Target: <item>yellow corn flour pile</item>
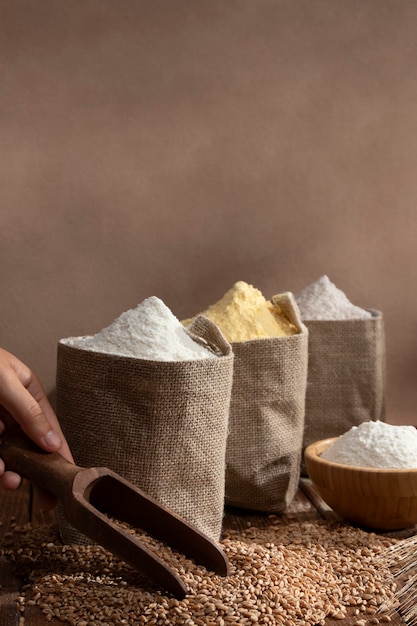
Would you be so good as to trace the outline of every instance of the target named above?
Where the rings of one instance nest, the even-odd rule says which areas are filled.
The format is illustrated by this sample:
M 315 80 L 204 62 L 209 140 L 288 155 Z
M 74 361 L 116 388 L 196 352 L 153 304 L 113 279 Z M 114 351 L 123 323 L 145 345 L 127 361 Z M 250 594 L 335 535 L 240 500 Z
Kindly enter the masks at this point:
M 284 314 L 278 304 L 267 301 L 259 290 L 243 281 L 238 281 L 218 302 L 210 306 L 201 314 L 215 323 L 222 332 L 227 340 L 231 342 L 238 342 L 256 339 L 293 335 L 298 333 L 297 329 Z M 183 324 L 188 325 L 192 320 L 185 320 Z

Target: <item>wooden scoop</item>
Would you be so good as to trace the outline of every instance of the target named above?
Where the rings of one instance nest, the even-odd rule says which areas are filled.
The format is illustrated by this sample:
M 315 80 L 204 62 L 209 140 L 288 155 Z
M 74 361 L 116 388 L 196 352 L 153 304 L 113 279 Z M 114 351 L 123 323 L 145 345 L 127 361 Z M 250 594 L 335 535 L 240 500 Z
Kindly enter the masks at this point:
M 213 571 L 224 576 L 229 574 L 229 564 L 226 556 L 220 547 L 208 537 L 168 508 L 119 475 L 107 468 L 83 468 L 70 463 L 58 453 L 49 453 L 37 448 L 27 437 L 9 437 L 0 446 L 0 454 L 8 470 L 14 471 L 40 487 L 52 493 L 61 501 L 66 518 L 73 527 L 145 575 L 164 590 L 181 599 L 189 593 L 182 579 L 160 558 L 138 540 L 118 525 L 112 518 L 142 529 L 153 537 L 169 545 Z

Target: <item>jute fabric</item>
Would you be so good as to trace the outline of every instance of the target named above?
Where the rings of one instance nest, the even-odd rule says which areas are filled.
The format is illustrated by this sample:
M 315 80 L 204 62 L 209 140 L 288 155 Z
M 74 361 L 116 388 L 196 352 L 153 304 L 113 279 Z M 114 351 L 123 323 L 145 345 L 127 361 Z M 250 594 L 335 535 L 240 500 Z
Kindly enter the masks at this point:
M 282 513 L 295 496 L 299 482 L 304 426 L 305 400 L 308 358 L 308 332 L 300 320 L 298 308 L 291 293 L 285 293 L 272 298 L 300 331 L 294 335 L 232 343 L 234 354 L 234 373 L 229 422 L 229 434 L 226 453 L 226 504 L 241 508 Z
M 373 317 L 364 319 L 323 321 L 319 320 L 305 321 L 309 334 L 309 356 L 304 443 L 304 447 L 317 440 L 338 436 L 365 421 L 385 419 L 386 355 L 383 314 L 377 311 L 371 311 Z M 302 474 L 307 472 L 302 463 Z
M 207 319 L 198 317 L 189 330 L 190 334 L 209 345 L 215 353 L 212 357 L 200 360 L 168 362 L 132 358 L 88 351 L 59 343 L 57 359 L 57 412 L 77 464 L 83 466 L 106 466 L 117 472 L 192 523 L 214 540 L 220 537 L 224 505 L 225 459 L 229 409 L 233 374 L 233 355 L 231 347 L 214 324 Z M 60 527 L 62 538 L 67 542 L 86 543 L 85 539 L 65 522 L 60 511 Z

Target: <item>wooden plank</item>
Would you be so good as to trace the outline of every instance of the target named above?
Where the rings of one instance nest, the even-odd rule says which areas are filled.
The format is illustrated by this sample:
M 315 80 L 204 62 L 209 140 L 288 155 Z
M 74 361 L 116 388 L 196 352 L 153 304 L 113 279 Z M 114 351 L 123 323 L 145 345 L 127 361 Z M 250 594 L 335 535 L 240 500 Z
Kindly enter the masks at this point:
M 32 494 L 31 503 L 31 512 L 30 510 L 31 521 L 34 526 L 43 525 L 54 526 L 57 522 L 57 517 L 56 508 L 49 511 L 43 511 L 39 503 L 39 495 L 36 489 L 34 489 Z
M 56 509 L 49 511 L 43 511 L 40 506 L 39 501 L 39 494 L 36 488 L 32 490 L 31 507 L 31 521 L 33 526 L 43 526 L 41 525 L 54 526 L 57 524 L 57 516 Z M 62 626 L 62 621 L 54 618 L 46 622 L 44 615 L 39 607 L 26 604 L 25 615 L 25 626 L 45 626 L 46 623 L 50 626 Z M 28 590 L 26 600 L 27 601 L 31 599 L 31 594 Z
M 13 524 L 21 525 L 27 523 L 30 517 L 30 484 L 24 480 L 19 489 L 12 491 L 4 490 L 0 493 L 1 503 L 0 540 L 0 545 L 4 545 Z M 18 605 L 18 598 L 20 594 L 21 581 L 14 575 L 12 564 L 3 557 L 0 557 L 0 624 L 10 626 L 18 626 L 21 615 Z
M 0 544 L 4 544 L 7 539 L 7 533 L 11 532 L 13 524 L 22 525 L 30 521 L 34 524 L 53 524 L 56 519 L 55 511 L 44 513 L 39 508 L 36 493 L 33 492 L 31 485 L 28 481 L 23 481 L 21 487 L 14 491 L 2 491 L 0 495 L 1 501 L 0 524 Z M 0 556 L 0 626 L 20 626 L 20 618 L 24 617 L 25 624 L 31 626 L 45 626 L 45 617 L 39 607 L 32 607 L 27 605 L 23 614 L 19 610 L 18 600 L 24 582 L 14 575 L 14 565 L 4 558 Z M 53 626 L 62 625 L 62 621 L 52 620 L 47 623 Z M 26 599 L 30 599 L 30 594 Z
M 14 590 L 1 589 L 0 598 L 0 623 L 5 626 L 21 626 L 19 625 L 21 615 L 17 608 L 17 596 Z
M 31 485 L 28 481 L 23 480 L 21 486 L 16 490 L 2 490 L 0 494 L 1 501 L 0 536 L 0 541 L 3 541 L 5 533 L 9 532 L 11 525 L 15 523 L 20 524 L 26 523 L 30 518 Z

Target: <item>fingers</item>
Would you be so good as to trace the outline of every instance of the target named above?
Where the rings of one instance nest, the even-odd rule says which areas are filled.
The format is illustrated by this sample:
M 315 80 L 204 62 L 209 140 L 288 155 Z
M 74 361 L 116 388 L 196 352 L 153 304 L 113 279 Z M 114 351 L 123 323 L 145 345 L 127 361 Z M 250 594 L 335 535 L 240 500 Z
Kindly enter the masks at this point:
M 1 403 L 21 427 L 24 432 L 37 444 L 47 451 L 59 450 L 62 445 L 62 440 L 59 434 L 53 428 L 39 403 L 29 390 L 22 383 L 17 376 L 7 375 L 7 379 L 2 386 L 1 397 Z M 35 389 L 37 384 L 31 380 L 30 386 Z M 36 388 L 37 396 L 40 397 L 40 392 Z
M 5 430 L 13 429 L 13 425 L 19 425 L 26 435 L 47 452 L 59 451 L 68 461 L 74 462 L 72 455 L 57 418 L 38 379 L 31 370 L 15 357 L 6 351 L 0 349 L 0 438 Z M 6 469 L 3 462 L 0 458 L 0 482 L 5 489 L 15 489 L 21 484 L 21 476 Z M 55 505 L 56 499 L 49 494 L 41 492 L 39 501 L 44 510 L 49 510 Z
M 42 419 L 47 421 L 50 428 L 44 436 L 44 441 L 42 447 L 46 450 L 51 451 L 58 450 L 63 457 L 73 463 L 73 458 L 57 417 L 45 394 L 39 381 L 35 375 L 31 372 L 31 377 L 27 387 L 27 390 L 36 402 L 42 414 Z M 54 441 L 56 437 L 59 441 L 59 447 L 54 446 Z M 25 431 L 32 439 L 30 432 Z
M 16 489 L 21 483 L 21 477 L 15 473 L 10 471 L 6 471 L 4 462 L 0 457 L 0 483 L 4 489 Z
M 7 471 L 3 461 L 0 457 L 0 483 L 4 489 L 15 489 L 19 487 L 21 483 L 21 477 L 17 474 L 15 472 Z
M 6 470 L 2 459 L 0 457 L 0 487 L 6 490 L 15 490 L 21 485 L 22 479 L 20 475 L 14 472 Z M 57 498 L 52 494 L 42 489 L 35 487 L 36 502 L 41 511 L 50 511 L 56 506 Z
M 13 355 L 4 350 L 0 349 L 0 403 L 21 427 L 24 432 L 36 443 L 47 451 L 59 451 L 66 458 L 71 461 L 72 457 L 58 420 L 47 398 L 39 379 L 29 368 Z
M 16 489 L 20 486 L 21 482 L 21 477 L 17 474 L 13 472 L 9 471 L 5 471 L 2 475 L 0 471 L 1 483 L 4 489 Z
M 22 480 L 21 476 L 14 472 L 4 470 L 4 464 L 0 458 L 0 484 L 3 489 L 8 490 L 15 490 L 22 484 Z M 35 487 L 37 499 L 37 505 L 41 511 L 50 511 L 56 506 L 57 498 L 52 494 L 42 489 Z

